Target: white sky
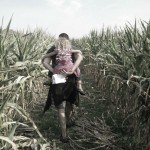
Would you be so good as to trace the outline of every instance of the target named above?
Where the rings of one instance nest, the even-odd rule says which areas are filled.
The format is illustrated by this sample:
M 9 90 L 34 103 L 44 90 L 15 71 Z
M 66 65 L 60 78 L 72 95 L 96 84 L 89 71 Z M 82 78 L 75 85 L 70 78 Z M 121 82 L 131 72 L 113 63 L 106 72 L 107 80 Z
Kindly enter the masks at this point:
M 115 26 L 119 27 L 122 26 L 129 21 L 131 24 L 136 20 L 134 19 L 140 20 L 149 21 L 150 17 L 150 0 L 0 0 L 0 26 L 2 23 L 2 17 L 4 17 L 4 24 L 6 25 L 10 19 L 13 14 L 13 19 L 11 24 L 11 28 L 20 30 L 21 29 L 25 30 L 30 27 L 31 30 L 37 28 L 35 27 L 41 28 L 45 31 L 57 36 L 61 33 L 64 32 L 68 33 L 71 37 L 81 37 L 88 34 L 90 30 L 94 29 L 101 30 L 102 26 L 108 27 L 109 26 L 113 27 Z

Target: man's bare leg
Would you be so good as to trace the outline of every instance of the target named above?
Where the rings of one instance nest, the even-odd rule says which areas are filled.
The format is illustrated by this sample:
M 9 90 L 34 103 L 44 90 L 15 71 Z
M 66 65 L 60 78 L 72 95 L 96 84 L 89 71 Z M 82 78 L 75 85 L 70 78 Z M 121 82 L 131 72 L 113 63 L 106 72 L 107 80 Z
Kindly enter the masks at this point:
M 65 109 L 58 109 L 58 114 L 59 120 L 61 131 L 62 135 L 61 133 L 62 137 L 66 137 L 66 122 L 65 113 Z
M 68 102 L 66 102 L 66 116 L 67 124 L 68 126 L 71 122 L 71 120 L 73 113 L 74 108 L 73 104 L 72 104 Z
M 60 140 L 61 141 L 64 143 L 68 142 L 69 140 L 67 136 L 66 129 L 66 118 L 65 114 L 66 102 L 64 101 L 58 108 L 58 114 L 61 131 L 61 135 Z

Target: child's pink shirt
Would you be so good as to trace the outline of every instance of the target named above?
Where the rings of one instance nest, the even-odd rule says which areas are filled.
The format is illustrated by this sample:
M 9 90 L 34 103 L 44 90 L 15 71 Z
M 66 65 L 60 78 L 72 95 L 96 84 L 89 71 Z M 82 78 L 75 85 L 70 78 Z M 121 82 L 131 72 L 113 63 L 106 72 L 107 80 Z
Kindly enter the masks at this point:
M 57 51 L 56 60 L 56 64 L 57 64 L 54 69 L 54 74 L 60 74 L 62 70 L 64 70 L 68 72 L 72 70 L 73 66 L 72 55 L 72 49 L 62 49 L 64 50 L 59 49 L 55 49 L 56 53 Z M 80 77 L 80 70 L 81 69 L 77 68 L 74 73 L 77 77 Z

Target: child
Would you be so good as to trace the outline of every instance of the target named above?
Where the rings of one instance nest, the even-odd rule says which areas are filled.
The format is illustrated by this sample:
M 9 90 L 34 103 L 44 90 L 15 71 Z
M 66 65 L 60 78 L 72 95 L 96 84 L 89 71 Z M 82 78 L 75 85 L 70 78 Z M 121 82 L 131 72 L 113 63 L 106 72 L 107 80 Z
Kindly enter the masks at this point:
M 80 77 L 80 69 L 78 68 L 75 70 L 73 70 L 73 64 L 72 57 L 72 53 L 81 53 L 81 51 L 79 50 L 74 50 L 71 48 L 71 44 L 68 38 L 64 37 L 61 37 L 61 35 L 55 45 L 55 48 L 52 49 L 55 51 L 52 51 L 44 56 L 44 58 L 53 57 L 55 54 L 56 56 L 56 64 L 58 65 L 54 66 L 54 69 L 50 68 L 50 69 L 53 73 L 54 74 L 60 74 L 65 73 L 69 74 L 70 72 L 70 74 L 74 73 L 78 79 L 77 82 L 77 84 L 78 90 L 81 95 L 85 95 L 83 91 L 81 82 Z

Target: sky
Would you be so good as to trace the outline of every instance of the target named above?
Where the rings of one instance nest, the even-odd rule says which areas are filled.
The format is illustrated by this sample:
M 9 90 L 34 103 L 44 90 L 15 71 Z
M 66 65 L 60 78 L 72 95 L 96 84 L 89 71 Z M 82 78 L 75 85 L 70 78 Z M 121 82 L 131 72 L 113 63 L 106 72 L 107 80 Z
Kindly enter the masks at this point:
M 2 18 L 4 18 L 4 26 L 6 26 L 10 19 L 12 15 L 11 29 L 18 30 L 33 30 L 37 28 L 43 29 L 46 32 L 57 37 L 60 33 L 64 32 L 69 33 L 70 37 L 79 38 L 83 36 L 88 35 L 91 30 L 95 29 L 99 31 L 104 27 L 109 27 L 114 28 L 115 26 L 119 27 L 123 26 L 129 22 L 132 24 L 135 22 L 135 19 L 139 21 L 141 20 L 148 21 L 150 20 L 150 0 L 0 0 L 0 25 L 2 25 Z

